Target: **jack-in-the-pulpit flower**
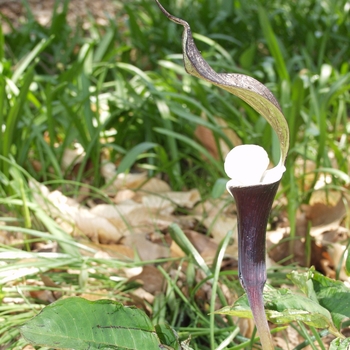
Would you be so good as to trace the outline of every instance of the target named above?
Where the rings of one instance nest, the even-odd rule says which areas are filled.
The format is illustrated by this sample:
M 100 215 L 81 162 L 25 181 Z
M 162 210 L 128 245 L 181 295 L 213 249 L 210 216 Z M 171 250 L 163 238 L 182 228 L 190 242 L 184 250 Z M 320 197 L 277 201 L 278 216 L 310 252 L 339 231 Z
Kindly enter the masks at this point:
M 289 142 L 289 133 L 288 126 L 276 98 L 265 86 L 253 78 L 242 74 L 224 73 L 216 73 L 202 57 L 194 42 L 189 24 L 185 21 L 173 16 L 164 9 L 158 0 L 155 0 L 162 12 L 173 22 L 180 24 L 184 27 L 182 44 L 185 70 L 190 74 L 213 84 L 239 97 L 251 106 L 268 121 L 276 133 L 280 142 L 281 156 L 279 163 L 273 168 L 269 169 L 269 160 L 266 152 L 262 147 L 255 145 L 240 145 L 230 151 L 225 160 L 225 170 L 230 179 L 227 184 L 227 188 L 234 198 L 236 203 L 238 223 L 239 269 L 239 276 L 241 283 L 247 294 L 262 346 L 264 350 L 270 350 L 274 349 L 264 309 L 263 290 L 266 280 L 266 267 L 265 263 L 266 247 L 266 228 L 271 207 L 283 173 L 285 169 L 284 165 L 288 150 Z
M 227 189 L 235 199 L 237 211 L 239 263 L 239 275 L 240 281 L 247 294 L 248 299 L 261 341 L 264 350 L 270 350 L 274 348 L 265 314 L 263 296 L 263 290 L 266 280 L 266 227 L 269 215 L 280 180 L 285 169 L 284 165 L 280 164 L 268 170 L 269 162 L 268 155 L 262 147 L 255 145 L 241 145 L 232 149 L 227 156 L 225 162 L 225 173 L 232 179 L 227 182 Z

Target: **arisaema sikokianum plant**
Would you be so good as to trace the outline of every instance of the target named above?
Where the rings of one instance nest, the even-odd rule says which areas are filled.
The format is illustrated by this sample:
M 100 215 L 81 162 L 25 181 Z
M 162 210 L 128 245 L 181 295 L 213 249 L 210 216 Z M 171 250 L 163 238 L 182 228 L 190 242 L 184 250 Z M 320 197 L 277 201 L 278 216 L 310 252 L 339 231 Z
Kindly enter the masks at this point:
M 277 134 L 279 140 L 281 153 L 280 161 L 274 168 L 268 169 L 269 159 L 265 150 L 257 145 L 243 145 L 233 148 L 226 157 L 224 168 L 230 179 L 227 184 L 228 191 L 234 198 L 237 206 L 238 224 L 239 268 L 239 277 L 242 285 L 246 292 L 259 335 L 262 346 L 264 350 L 274 349 L 273 343 L 265 313 L 263 297 L 263 290 L 266 280 L 266 266 L 265 262 L 266 248 L 266 229 L 268 218 L 282 175 L 285 170 L 284 164 L 287 156 L 289 141 L 289 133 L 288 126 L 278 102 L 268 88 L 255 79 L 247 75 L 228 73 L 216 73 L 202 57 L 194 42 L 189 24 L 185 21 L 175 17 L 166 11 L 159 1 L 155 0 L 163 13 L 172 21 L 184 27 L 182 43 L 184 64 L 187 73 L 211 83 L 235 95 L 245 101 L 267 120 Z

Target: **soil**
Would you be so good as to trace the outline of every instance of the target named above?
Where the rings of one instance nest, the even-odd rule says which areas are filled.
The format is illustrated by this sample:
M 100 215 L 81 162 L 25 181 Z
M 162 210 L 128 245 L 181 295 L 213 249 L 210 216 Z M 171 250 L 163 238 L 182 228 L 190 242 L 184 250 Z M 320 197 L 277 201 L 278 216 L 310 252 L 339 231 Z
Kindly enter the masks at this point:
M 108 25 L 108 18 L 115 17 L 116 14 L 121 5 L 121 1 L 111 0 L 70 0 L 69 5 L 69 10 L 67 18 L 69 24 L 73 26 L 80 22 L 86 30 L 89 25 L 89 16 L 92 16 L 99 25 Z M 18 27 L 28 19 L 28 13 L 24 5 L 22 0 L 0 0 L 0 20 L 4 33 L 11 31 L 11 26 Z M 54 8 L 55 0 L 26 0 L 35 18 L 40 24 L 45 26 L 50 24 L 52 13 Z M 11 24 L 10 24 L 3 20 L 3 15 L 10 20 Z M 65 1 L 61 0 L 57 2 L 62 6 Z

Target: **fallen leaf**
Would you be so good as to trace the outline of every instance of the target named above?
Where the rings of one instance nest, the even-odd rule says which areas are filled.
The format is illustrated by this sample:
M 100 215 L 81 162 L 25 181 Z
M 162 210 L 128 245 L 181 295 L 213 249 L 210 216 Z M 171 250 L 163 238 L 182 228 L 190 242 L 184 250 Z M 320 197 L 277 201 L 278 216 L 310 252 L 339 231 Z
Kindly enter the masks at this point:
M 102 250 L 95 254 L 95 258 L 98 258 L 102 256 L 97 254 L 101 253 L 107 253 L 109 258 L 126 259 L 134 259 L 134 250 L 130 247 L 126 246 L 122 244 L 114 244 L 111 243 L 107 244 L 100 244 L 93 246 L 96 248 Z
M 61 166 L 63 170 L 67 170 L 67 169 L 72 167 L 82 162 L 84 158 L 85 154 L 84 148 L 79 144 L 77 142 L 74 149 L 71 149 L 65 148 L 62 158 L 61 162 Z
M 177 205 L 177 206 L 190 209 L 193 208 L 196 203 L 200 201 L 201 197 L 199 192 L 196 188 L 186 192 L 170 192 L 164 193 L 164 196 Z
M 214 158 L 218 160 L 219 158 L 219 153 L 215 138 L 212 131 L 208 128 L 202 125 L 197 125 L 196 130 L 195 128 L 194 134 L 197 139 L 208 151 Z
M 142 205 L 147 208 L 153 209 L 154 210 L 160 214 L 165 215 L 169 215 L 175 211 L 176 205 L 170 200 L 169 200 L 167 196 L 153 195 L 146 195 L 142 197 Z
M 310 234 L 314 237 L 319 235 L 325 232 L 339 227 L 340 223 L 346 214 L 346 208 L 344 202 L 342 198 L 340 198 L 336 205 L 332 206 L 319 202 L 312 205 L 306 206 L 302 206 L 307 220 L 311 221 L 312 225 Z
M 30 345 L 26 345 L 22 350 L 35 350 L 35 348 L 34 347 Z
M 208 263 L 212 262 L 216 254 L 218 248 L 218 244 L 211 238 L 207 236 L 192 230 L 185 230 L 184 232 L 187 237 L 192 244 L 200 254 Z
M 232 148 L 225 143 L 221 138 L 218 140 L 220 147 L 220 152 L 212 130 L 207 127 L 203 125 L 197 125 L 194 134 L 197 139 L 208 151 L 214 158 L 218 160 L 220 159 L 224 159 L 228 153 Z M 221 118 L 215 118 L 216 125 L 221 127 L 222 130 L 229 140 L 236 146 L 242 144 L 242 142 L 238 135 L 236 134 L 232 128 L 227 125 L 226 121 Z M 205 115 L 202 115 L 203 118 L 206 119 Z
M 118 174 L 117 178 L 113 182 L 114 189 L 115 188 L 119 190 L 120 189 L 126 188 L 131 189 L 136 189 L 141 187 L 147 180 L 147 174 L 148 173 L 145 172 L 141 173 L 130 173 L 126 174 L 124 173 Z
M 203 202 L 199 202 L 194 208 L 192 212 L 193 215 L 197 216 L 200 220 L 204 217 L 215 217 L 221 214 L 230 215 L 233 217 L 231 212 L 233 212 L 233 208 L 232 197 L 227 194 L 226 197 L 222 198 L 214 199 L 209 199 Z M 228 203 L 227 199 L 229 199 L 229 204 L 231 205 L 227 205 Z
M 173 216 L 159 214 L 156 210 L 154 210 L 143 207 L 144 208 L 134 210 L 126 216 L 127 222 L 129 223 L 128 230 L 128 234 L 141 233 L 149 233 L 157 231 L 161 231 L 168 227 L 168 226 L 174 222 Z
M 170 248 L 152 242 L 147 238 L 147 234 L 143 233 L 137 234 L 131 234 L 125 237 L 124 237 L 122 241 L 124 245 L 134 248 L 142 261 L 149 261 L 158 259 L 162 258 L 166 258 L 170 256 Z
M 218 215 L 214 217 L 211 216 L 204 219 L 202 223 L 208 230 L 215 241 L 215 242 L 220 243 L 224 238 L 230 230 L 233 230 L 233 238 L 236 242 L 238 237 L 237 228 L 237 219 L 229 217 L 225 215 Z
M 342 195 L 339 191 L 335 191 L 327 190 L 327 191 L 320 189 L 321 190 L 313 191 L 308 205 L 312 205 L 316 203 L 323 203 L 330 206 L 334 206 L 341 200 L 342 196 Z
M 29 290 L 29 295 L 33 298 L 34 298 L 46 303 L 52 303 L 57 300 L 57 299 L 50 290 L 32 290 L 30 292 Z
M 272 233 L 267 232 L 267 241 L 268 255 L 274 262 L 279 263 L 283 260 L 283 264 L 289 264 L 292 262 L 297 262 L 301 266 L 306 266 L 307 260 L 306 262 L 305 245 L 305 238 L 307 234 L 308 230 L 308 222 L 306 218 L 304 213 L 298 212 L 296 220 L 296 230 L 295 235 L 296 239 L 294 240 L 292 245 L 290 245 L 290 240 L 288 240 L 290 233 L 290 228 L 286 227 Z M 276 240 L 276 235 L 281 235 L 281 232 L 284 232 L 280 242 L 274 243 L 270 241 L 271 238 Z M 286 260 L 287 257 L 291 257 L 290 258 Z M 291 247 L 293 249 L 291 252 Z
M 345 265 L 346 259 L 348 252 L 345 245 L 337 243 L 332 243 L 328 248 L 328 252 L 333 262 L 333 268 L 337 270 L 340 266 L 339 273 L 339 277 L 341 280 L 350 282 L 350 278 L 347 274 L 345 269 Z M 335 278 L 335 272 L 333 278 Z
M 149 179 L 141 186 L 140 191 L 140 192 L 151 193 L 159 193 L 170 192 L 171 190 L 170 186 L 164 181 L 154 177 Z
M 97 205 L 93 208 L 90 210 L 91 214 L 101 217 L 103 217 L 111 221 L 112 222 L 115 220 L 121 220 L 119 219 L 125 220 L 126 215 L 132 212 L 133 210 L 137 209 L 142 209 L 143 207 L 142 205 L 132 200 L 127 200 L 117 205 L 105 204 L 101 204 Z
M 141 283 L 145 291 L 154 295 L 155 293 L 160 292 L 164 290 L 164 284 L 165 280 L 163 275 L 155 266 L 149 265 L 144 265 L 141 273 L 137 275 L 130 278 L 129 281 L 136 281 Z
M 116 227 L 116 225 L 111 223 L 108 219 L 96 215 L 87 210 L 88 209 L 79 208 L 81 209 L 71 214 L 73 218 L 78 229 L 82 232 L 94 242 L 107 243 L 116 243 L 122 238 L 124 225 L 121 221 L 121 227 Z
M 101 171 L 102 176 L 105 178 L 106 182 L 112 182 L 112 187 L 114 190 L 129 189 L 136 189 L 141 187 L 147 180 L 147 172 L 137 173 L 122 173 L 118 174 L 115 166 L 111 163 L 107 163 L 102 166 Z
M 143 288 L 136 288 L 132 293 L 132 295 L 141 298 L 151 305 L 153 304 L 155 297 L 155 295 L 147 291 Z M 147 311 L 150 313 L 148 314 L 152 314 L 153 310 L 150 305 L 147 309 Z
M 113 199 L 113 202 L 117 204 L 121 203 L 128 200 L 132 200 L 135 196 L 135 192 L 132 190 L 126 189 L 124 190 L 119 190 Z

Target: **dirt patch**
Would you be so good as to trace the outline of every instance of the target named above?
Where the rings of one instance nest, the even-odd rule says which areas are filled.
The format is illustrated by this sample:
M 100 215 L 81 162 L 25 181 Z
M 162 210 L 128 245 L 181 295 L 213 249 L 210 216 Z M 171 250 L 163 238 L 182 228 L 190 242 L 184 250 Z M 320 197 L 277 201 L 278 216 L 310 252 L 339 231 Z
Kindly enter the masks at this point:
M 71 0 L 69 3 L 69 9 L 67 18 L 69 25 L 74 26 L 80 23 L 86 30 L 90 25 L 89 17 L 93 17 L 98 25 L 108 25 L 108 18 L 114 18 L 121 7 L 121 3 L 119 1 L 107 0 Z M 5 17 L 9 20 L 9 24 L 5 20 L 1 20 L 4 33 L 7 33 L 11 31 L 11 26 L 17 27 L 26 22 L 30 16 L 26 8 L 21 0 L 0 0 L 0 9 L 1 17 Z M 55 0 L 28 0 L 29 7 L 34 17 L 40 24 L 45 26 L 50 24 L 53 11 L 55 4 Z M 59 8 L 62 8 L 63 1 L 60 1 Z

